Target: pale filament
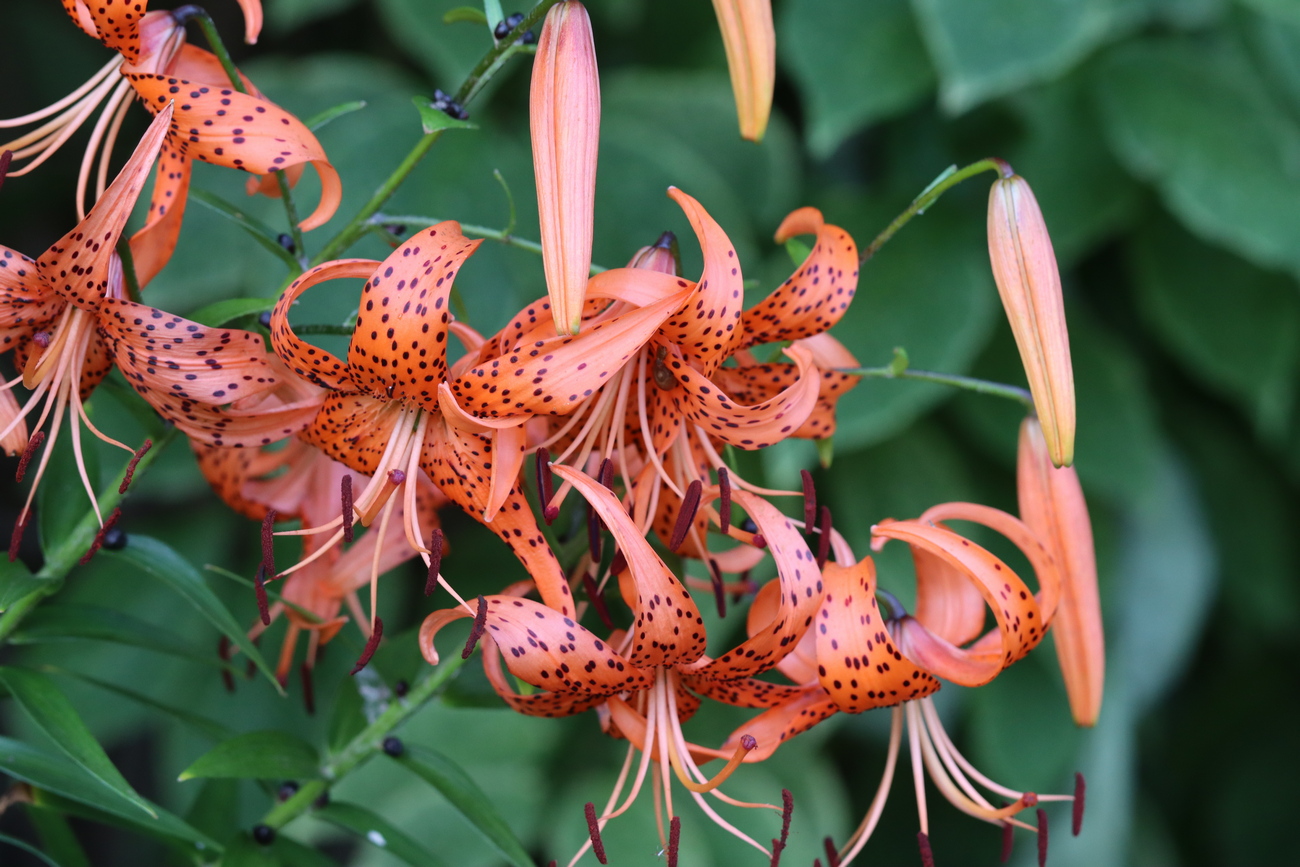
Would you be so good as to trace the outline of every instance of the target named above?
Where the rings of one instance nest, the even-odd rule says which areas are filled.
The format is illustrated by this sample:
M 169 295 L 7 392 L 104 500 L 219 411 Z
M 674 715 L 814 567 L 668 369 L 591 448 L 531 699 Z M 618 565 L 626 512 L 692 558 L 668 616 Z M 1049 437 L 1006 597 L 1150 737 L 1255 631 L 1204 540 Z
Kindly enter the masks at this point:
M 840 867 L 847 867 L 862 849 L 870 838 L 881 816 L 891 788 L 900 747 L 904 713 L 902 706 L 897 706 L 891 709 L 891 720 L 890 737 L 885 768 L 875 795 L 863 820 L 840 852 Z
M 101 196 L 106 186 L 109 158 L 124 116 L 131 103 L 126 97 L 130 89 L 130 83 L 122 79 L 111 92 L 93 129 L 79 169 L 75 200 L 79 222 L 85 219 L 85 195 L 92 166 L 98 152 L 100 158 L 96 197 Z M 106 127 L 109 133 L 105 139 Z M 101 141 L 105 142 L 101 151 Z
M 10 128 L 41 120 L 61 110 L 71 104 L 78 101 L 81 97 L 94 88 L 113 72 L 119 69 L 123 62 L 120 57 L 115 57 L 109 61 L 86 82 L 68 95 L 47 107 L 23 116 L 0 121 L 0 128 Z

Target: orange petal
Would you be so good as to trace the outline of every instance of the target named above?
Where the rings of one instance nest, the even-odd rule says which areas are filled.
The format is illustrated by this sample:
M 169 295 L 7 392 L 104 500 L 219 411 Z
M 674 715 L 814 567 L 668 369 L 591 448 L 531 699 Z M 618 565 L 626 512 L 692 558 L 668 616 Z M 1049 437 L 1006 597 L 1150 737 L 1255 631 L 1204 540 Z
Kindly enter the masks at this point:
M 1057 467 L 1072 464 L 1076 420 L 1071 358 L 1059 272 L 1043 216 L 1028 183 L 1019 176 L 997 179 L 991 189 L 988 216 L 988 241 L 993 274 L 1021 356 L 1052 461 Z
M 121 54 L 128 63 L 137 62 L 140 52 L 140 22 L 145 15 L 144 2 L 101 2 L 87 3 L 82 0 L 63 0 L 64 8 L 83 31 L 97 38 L 107 47 Z
M 638 306 L 646 306 L 678 294 L 684 290 L 693 289 L 695 284 L 683 278 L 653 270 L 629 267 L 609 269 L 593 276 L 587 284 L 587 299 L 604 298 L 623 301 Z
M 814 630 L 809 630 L 796 644 L 795 649 L 777 663 L 775 668 L 795 684 L 808 684 L 817 678 L 814 639 Z M 769 581 L 760 588 L 751 602 L 746 615 L 746 634 L 753 637 L 770 622 L 776 614 L 783 598 L 779 581 Z
M 1028 418 L 1021 426 L 1017 477 L 1020 510 L 1025 521 L 1053 549 L 1062 574 L 1062 594 L 1053 625 L 1056 647 L 1074 718 L 1079 725 L 1090 726 L 1096 723 L 1102 703 L 1105 668 L 1104 634 L 1098 590 L 1092 531 L 1087 508 L 1075 469 L 1050 467 L 1048 448 L 1036 419 Z
M 529 716 L 551 718 L 568 716 L 583 712 L 606 701 L 605 696 L 577 693 L 564 693 L 542 692 L 526 695 L 517 693 L 503 671 L 501 663 L 501 651 L 498 645 L 488 634 L 481 639 L 484 671 L 494 691 L 514 711 Z
M 7 351 L 36 331 L 53 327 L 55 319 L 66 303 L 52 288 L 41 273 L 35 261 L 12 249 L 0 245 L 0 352 Z
M 115 248 L 166 134 L 172 115 L 172 106 L 163 104 L 131 157 L 82 222 L 69 233 L 51 246 L 38 260 L 38 266 L 44 275 L 60 275 L 53 282 L 54 289 L 79 306 L 93 312 L 110 289 L 110 271 L 116 252 Z
M 99 38 L 98 28 L 88 6 L 86 5 L 85 0 L 62 0 L 63 7 L 69 16 L 82 31 L 95 38 Z
M 679 345 L 682 356 L 707 375 L 715 369 L 738 348 L 742 337 L 743 277 L 734 247 L 725 233 L 698 201 L 675 187 L 669 187 L 668 194 L 682 208 L 698 237 L 704 258 L 704 267 L 696 293 L 689 298 L 682 310 L 667 323 L 662 332 L 664 338 Z
M 714 7 L 722 34 L 733 88 L 742 138 L 757 142 L 762 140 L 770 115 L 775 76 L 776 42 L 770 0 L 714 0 Z
M 28 428 L 25 420 L 21 420 L 14 424 L 14 420 L 18 417 L 21 409 L 11 388 L 0 391 L 0 428 L 9 431 L 0 441 L 0 448 L 9 456 L 15 456 L 23 452 L 27 447 L 29 439 L 28 434 Z
M 777 244 L 797 235 L 815 233 L 816 237 L 812 251 L 791 277 L 764 299 L 744 313 L 744 346 L 809 337 L 826 331 L 843 316 L 856 291 L 859 271 L 858 252 L 853 238 L 840 227 L 825 223 L 819 210 L 805 207 L 788 215 L 776 233 Z
M 879 610 L 876 598 L 876 570 L 871 557 L 865 557 L 855 565 L 846 567 L 830 562 L 825 568 L 826 593 L 817 618 L 815 637 L 819 682 L 841 711 L 858 713 L 875 708 L 891 706 L 931 694 L 939 689 L 940 684 L 930 673 L 895 649 L 885 619 Z
M 803 686 L 783 685 L 748 677 L 725 680 L 720 680 L 684 675 L 683 680 L 691 690 L 708 699 L 737 707 L 754 708 L 772 708 L 798 699 L 807 688 Z
M 718 751 L 719 757 L 729 757 L 739 745 L 742 737 L 749 735 L 757 741 L 757 747 L 745 756 L 745 761 L 751 763 L 765 760 L 771 756 L 781 744 L 832 716 L 839 709 L 818 684 L 802 689 L 789 700 L 759 715 L 736 729 Z
M 318 447 L 335 460 L 359 472 L 371 474 L 378 470 L 382 457 L 401 412 L 401 404 L 379 400 L 364 395 L 336 393 L 326 397 L 319 412 L 301 434 L 303 439 Z
M 272 312 L 270 331 L 271 345 L 276 354 L 298 375 L 323 388 L 334 390 L 356 391 L 358 387 L 352 380 L 344 363 L 335 356 L 300 339 L 294 332 L 288 320 L 289 311 L 303 292 L 327 280 L 350 278 L 369 278 L 380 263 L 366 259 L 347 259 L 328 262 L 310 269 L 294 281 L 279 298 Z
M 191 175 L 191 166 L 189 160 L 164 143 L 159 155 L 151 197 L 145 225 L 132 236 L 130 241 L 133 264 L 138 285 L 143 288 L 157 275 L 170 259 L 177 243 L 187 199 Z
M 548 12 L 538 42 L 531 83 L 529 114 L 546 282 L 557 333 L 576 334 L 579 329 L 585 291 L 590 270 L 600 118 L 599 81 L 590 21 L 584 6 L 578 2 L 560 2 Z
M 563 465 L 553 465 L 553 471 L 577 490 L 590 504 L 612 534 L 628 565 L 620 580 L 630 582 L 631 591 L 625 586 L 625 597 L 636 619 L 629 632 L 632 638 L 629 660 L 636 666 L 689 664 L 700 658 L 705 648 L 705 632 L 699 612 L 688 591 L 654 551 L 631 519 L 614 493 L 583 473 Z

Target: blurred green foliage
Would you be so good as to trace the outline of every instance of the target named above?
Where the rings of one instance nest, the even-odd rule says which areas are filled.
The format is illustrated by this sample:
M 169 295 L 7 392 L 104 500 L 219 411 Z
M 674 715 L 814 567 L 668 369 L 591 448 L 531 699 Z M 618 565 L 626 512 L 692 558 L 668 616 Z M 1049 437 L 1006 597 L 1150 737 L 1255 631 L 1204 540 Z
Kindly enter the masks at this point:
M 1073 729 L 1051 649 L 1045 647 L 987 688 L 941 693 L 945 720 L 977 764 L 1008 785 L 1067 791 L 1075 768 L 1089 775 L 1089 811 L 1081 837 L 1053 833 L 1052 865 L 1287 863 L 1288 782 L 1300 768 L 1296 697 L 1300 588 L 1296 559 L 1300 247 L 1300 15 L 1288 0 L 872 0 L 775 0 L 780 65 L 773 123 L 761 147 L 739 141 L 720 39 L 708 4 L 679 0 L 591 2 L 604 97 L 594 259 L 614 267 L 665 229 L 692 236 L 664 189 L 671 183 L 698 197 L 731 235 L 757 298 L 790 272 L 790 259 L 769 237 L 786 211 L 811 203 L 864 244 L 948 165 L 1001 155 L 1034 185 L 1062 262 L 1079 394 L 1078 469 L 1093 508 L 1109 643 L 1106 706 L 1095 730 Z M 410 631 L 430 608 L 414 567 L 385 578 L 380 600 L 390 636 L 362 676 L 347 676 L 362 640 L 348 627 L 316 671 L 316 716 L 305 714 L 296 677 L 283 698 L 266 678 L 244 679 L 239 656 L 234 696 L 223 691 L 216 641 L 254 622 L 253 593 L 203 565 L 253 574 L 258 529 L 213 501 L 182 445 L 173 445 L 125 503 L 128 549 L 78 570 L 0 651 L 9 699 L 0 706 L 0 771 L 41 791 L 0 818 L 4 864 L 43 863 L 4 841 L 18 837 L 59 865 L 189 863 L 223 842 L 227 864 L 429 864 L 499 864 L 521 856 L 567 859 L 585 839 L 581 804 L 605 798 L 623 755 L 589 715 L 561 721 L 523 719 L 495 705 L 474 667 L 400 731 L 421 758 L 367 763 L 334 790 L 335 805 L 305 817 L 264 848 L 248 832 L 275 803 L 278 779 L 258 784 L 245 766 L 267 737 L 294 738 L 293 762 L 311 768 L 317 748 L 335 751 L 426 670 Z M 233 45 L 242 28 L 234 3 L 211 2 L 242 67 L 271 98 L 303 118 L 357 99 L 367 107 L 324 126 L 319 137 L 345 182 L 340 216 L 307 239 L 312 253 L 365 201 L 421 133 L 411 96 L 452 89 L 492 42 L 482 24 L 442 22 L 459 0 L 266 0 L 268 26 L 258 46 Z M 1015 408 L 912 381 L 866 381 L 842 403 L 832 471 L 814 475 L 852 544 L 865 547 L 871 524 L 953 498 L 1014 507 Z M 864 266 L 857 301 L 835 333 L 865 366 L 884 364 L 901 345 L 917 367 L 1023 382 L 986 262 L 982 180 L 953 190 Z M 526 118 L 528 57 L 516 58 L 470 110 L 479 129 L 448 132 L 384 212 L 504 227 L 510 210 L 495 169 L 515 200 L 520 237 L 538 236 Z M 796 795 L 789 863 L 810 863 L 825 833 L 843 841 L 869 802 L 883 761 L 887 721 L 870 715 L 833 720 L 734 777 L 733 797 L 770 801 L 783 784 Z M 191 201 L 176 258 L 149 289 L 149 300 L 182 314 L 225 299 L 273 297 L 286 277 L 284 264 L 217 213 Z M 102 48 L 73 29 L 54 0 L 22 0 L 7 6 L 0 117 L 21 114 L 59 98 L 105 61 Z M 71 227 L 75 145 L 29 177 L 9 179 L 0 195 L 0 242 L 35 256 Z M 487 334 L 545 287 L 535 254 L 487 242 L 457 282 L 472 325 Z M 471 519 L 449 516 L 446 573 L 471 594 L 519 577 L 516 561 Z M 1000 834 L 940 804 L 930 812 L 938 863 L 995 864 Z M 871 863 L 915 863 L 915 811 L 901 777 L 867 856 Z M 40 499 L 40 539 L 51 545 L 85 512 L 79 482 L 59 457 Z M 683 815 L 682 864 L 754 864 L 756 856 L 688 809 Z M 605 832 L 615 863 L 648 863 L 660 847 L 647 802 Z M 235 173 L 200 166 L 194 182 L 275 228 L 285 224 L 278 202 L 247 198 Z M 776 488 L 817 457 L 807 444 L 788 444 L 762 462 Z M 97 424 L 144 435 L 124 400 L 102 388 L 92 403 Z M 692 738 L 713 744 L 743 718 L 727 707 L 690 722 Z M 0 566 L 0 603 L 10 604 L 36 580 L 20 564 Z M 908 596 L 907 559 L 885 549 L 881 582 Z M 25 494 L 5 478 L 0 508 L 9 527 Z M 736 824 L 762 840 L 773 835 L 771 817 L 742 815 Z M 368 235 L 348 255 L 383 257 L 388 246 Z M 321 321 L 343 321 L 355 299 L 338 297 Z M 103 769 L 100 743 L 135 791 Z M 135 805 L 136 790 L 158 807 L 157 822 Z M 107 481 L 121 460 L 106 453 L 97 472 Z M 686 243 L 687 272 L 699 268 L 699 251 Z M 299 200 L 317 195 L 310 171 Z M 1032 863 L 1026 838 L 1014 861 Z

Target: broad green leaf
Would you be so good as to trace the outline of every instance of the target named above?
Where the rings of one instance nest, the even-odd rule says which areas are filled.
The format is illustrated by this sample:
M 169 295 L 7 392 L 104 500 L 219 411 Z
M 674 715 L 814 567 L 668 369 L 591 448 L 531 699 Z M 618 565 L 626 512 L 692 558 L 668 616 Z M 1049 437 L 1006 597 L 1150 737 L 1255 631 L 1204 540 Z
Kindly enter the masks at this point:
M 27 471 L 28 480 L 34 479 L 40 461 L 44 456 L 44 450 L 53 449 L 37 492 L 36 509 L 42 550 L 48 552 L 63 542 L 92 507 L 91 500 L 79 471 L 79 466 L 84 466 L 91 489 L 97 491 L 100 486 L 100 465 L 97 439 L 82 428 L 81 432 L 82 458 L 78 459 L 74 450 L 74 438 L 71 430 L 64 430 L 54 443 L 48 441 L 34 457 Z
M 331 802 L 327 807 L 314 811 L 313 816 L 352 832 L 372 845 L 415 867 L 435 867 L 447 863 L 403 831 L 372 811 L 355 804 L 340 802 Z
M 443 23 L 447 24 L 460 23 L 469 23 L 487 26 L 489 22 L 483 10 L 473 6 L 460 6 L 448 10 L 443 16 Z
M 2 668 L 0 672 L 0 681 L 31 721 L 55 742 L 63 752 L 103 786 L 105 799 L 112 797 L 133 805 L 156 819 L 157 814 L 153 807 L 130 786 L 113 764 L 68 700 L 40 673 L 16 668 Z
M 429 134 L 439 130 L 448 129 L 478 129 L 477 125 L 464 120 L 454 118 L 446 112 L 434 107 L 428 97 L 416 96 L 411 99 L 420 115 L 423 132 Z
M 190 197 L 226 219 L 243 230 L 261 246 L 281 260 L 292 269 L 298 269 L 298 264 L 292 253 L 280 243 L 278 234 L 267 225 L 240 208 L 205 190 L 196 188 L 191 190 Z
M 36 579 L 21 560 L 10 561 L 5 557 L 0 559 L 0 611 L 7 610 L 10 605 L 37 590 L 46 583 L 43 579 Z
M 93 806 L 90 801 L 75 800 L 47 789 L 34 790 L 34 801 L 38 806 L 63 814 L 99 823 L 123 828 L 155 838 L 171 845 L 179 846 L 192 855 L 209 854 L 221 851 L 218 844 L 176 816 L 155 805 L 160 817 L 155 821 L 135 811 L 131 815 L 100 809 L 107 804 Z
M 65 867 L 65 866 L 40 850 L 24 841 L 0 832 L 0 844 L 5 844 L 16 848 L 26 852 L 51 867 Z
M 146 622 L 123 612 L 107 608 L 69 603 L 45 604 L 31 613 L 8 639 L 13 644 L 45 643 L 72 640 L 95 640 L 134 646 L 208 665 L 234 669 L 212 652 L 200 652 L 167 628 Z
M 504 819 L 498 814 L 485 794 L 460 766 L 441 753 L 408 743 L 405 754 L 394 760 L 422 778 L 439 791 L 483 836 L 508 862 L 516 867 L 532 867 L 532 860 Z
M 276 33 L 285 33 L 306 24 L 346 10 L 355 5 L 359 0 L 278 0 L 267 5 L 266 14 L 268 29 Z
M 41 847 L 47 855 L 64 867 L 91 867 L 89 859 L 72 829 L 66 817 L 55 811 L 27 803 L 25 811 L 27 817 L 36 831 L 41 843 Z
M 191 313 L 189 318 L 201 324 L 213 327 L 220 327 L 241 318 L 260 314 L 274 308 L 277 298 L 235 298 L 216 302 Z
M 808 121 L 807 140 L 814 156 L 828 157 L 848 136 L 874 122 L 901 112 L 925 97 L 936 81 L 906 0 L 888 0 L 864 4 L 850 0 L 794 0 L 781 6 L 777 45 L 793 71 L 807 102 Z
M 1206 239 L 1226 246 L 1262 266 L 1283 268 L 1300 275 L 1300 190 L 1295 183 L 1295 164 L 1300 155 L 1300 128 L 1278 104 L 1239 46 L 1222 38 L 1152 38 L 1133 43 L 1111 54 L 1101 66 L 1096 90 L 1106 131 L 1118 156 L 1130 171 L 1154 183 L 1168 206 L 1188 228 Z
M 320 777 L 320 761 L 316 750 L 307 742 L 286 732 L 267 730 L 240 734 L 219 743 L 187 767 L 177 778 L 182 781 L 197 778 L 241 778 L 286 780 L 309 779 Z
M 206 619 L 237 646 L 283 695 L 283 689 L 256 647 L 226 608 L 207 586 L 199 572 L 174 550 L 158 540 L 142 535 L 132 535 L 130 543 L 124 550 L 101 554 L 132 563 L 145 573 L 159 580 L 177 592 Z
M 1036 0 L 912 0 L 926 44 L 939 71 L 941 104 L 952 113 L 961 112 L 990 98 L 1060 74 L 1081 59 L 1107 36 L 1116 23 L 1123 4 L 1120 0 L 1077 0 L 1061 3 Z
M 506 17 L 503 9 L 500 0 L 484 0 L 483 5 L 483 22 L 488 28 L 490 32 L 494 32 L 497 25 Z
M 490 34 L 474 37 L 474 31 L 449 26 L 443 23 L 443 16 L 452 9 L 465 4 L 463 0 L 381 0 L 376 4 L 390 36 L 430 73 L 434 82 L 446 92 L 453 92 L 481 57 L 493 44 Z
M 361 110 L 367 107 L 367 103 L 363 100 L 354 100 L 336 105 L 324 110 L 313 116 L 304 120 L 304 124 L 314 132 L 318 130 L 337 119 Z
M 241 831 L 225 841 L 221 863 L 221 867 L 282 867 L 283 862 L 275 854 L 272 846 L 264 846 L 256 842 L 248 831 Z
M 277 836 L 272 848 L 274 853 L 286 867 L 338 867 L 338 862 L 309 846 L 281 834 Z
M 136 691 L 87 675 L 72 671 L 54 668 L 50 668 L 49 672 L 74 678 L 90 684 L 157 711 L 201 732 L 214 740 L 219 740 L 232 737 L 234 733 L 227 727 L 217 721 L 196 713 L 168 704 Z

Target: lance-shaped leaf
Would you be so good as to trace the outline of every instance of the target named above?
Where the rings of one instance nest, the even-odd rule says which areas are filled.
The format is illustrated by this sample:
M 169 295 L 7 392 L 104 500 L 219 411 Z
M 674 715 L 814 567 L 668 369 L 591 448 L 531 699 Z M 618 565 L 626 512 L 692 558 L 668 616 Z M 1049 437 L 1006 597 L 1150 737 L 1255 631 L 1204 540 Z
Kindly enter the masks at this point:
M 273 730 L 242 733 L 219 743 L 192 763 L 177 778 L 182 781 L 197 778 L 309 779 L 320 777 L 319 758 L 313 746 L 293 735 Z
M 770 115 L 775 78 L 776 40 L 770 0 L 714 0 L 713 4 L 722 34 L 736 104 L 741 136 L 747 140 L 758 142 L 762 140 Z
M 600 117 L 599 81 L 590 21 L 584 6 L 574 0 L 557 3 L 547 14 L 538 42 L 530 91 L 530 125 L 546 283 L 557 333 L 568 334 L 578 333 L 591 259 Z

